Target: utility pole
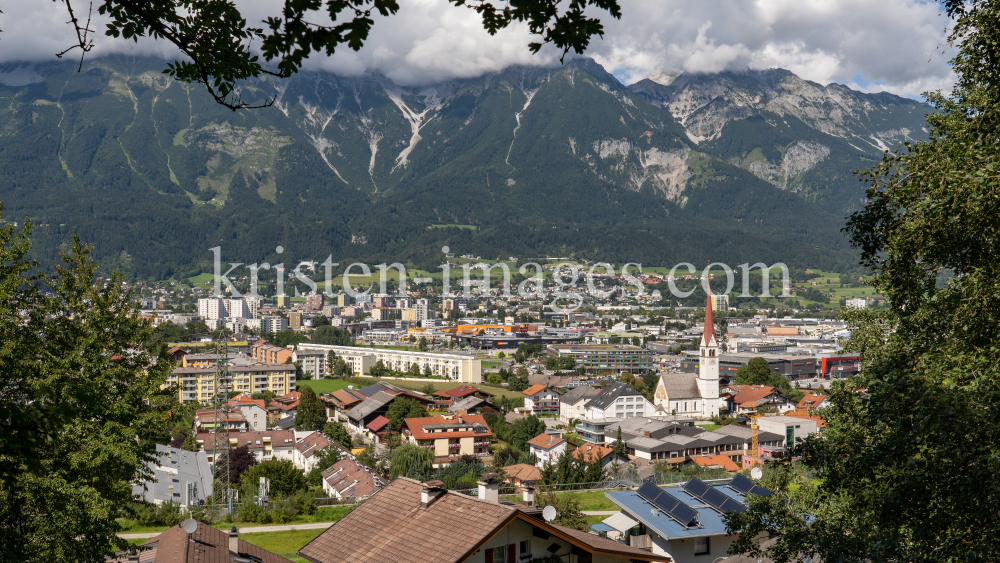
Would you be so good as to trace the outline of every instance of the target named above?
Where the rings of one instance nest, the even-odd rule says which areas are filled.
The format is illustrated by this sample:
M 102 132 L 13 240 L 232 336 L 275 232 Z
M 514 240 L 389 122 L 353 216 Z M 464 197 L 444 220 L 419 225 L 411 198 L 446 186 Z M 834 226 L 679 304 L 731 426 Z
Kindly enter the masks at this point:
M 215 481 L 221 483 L 228 511 L 232 514 L 233 506 L 233 500 L 229 475 L 231 450 L 229 431 L 229 419 L 228 392 L 231 386 L 230 378 L 228 372 L 228 340 L 224 327 L 217 330 L 215 346 L 216 350 L 213 403 L 215 428 L 213 445 Z M 220 453 L 224 448 L 226 453 L 223 463 L 220 459 Z

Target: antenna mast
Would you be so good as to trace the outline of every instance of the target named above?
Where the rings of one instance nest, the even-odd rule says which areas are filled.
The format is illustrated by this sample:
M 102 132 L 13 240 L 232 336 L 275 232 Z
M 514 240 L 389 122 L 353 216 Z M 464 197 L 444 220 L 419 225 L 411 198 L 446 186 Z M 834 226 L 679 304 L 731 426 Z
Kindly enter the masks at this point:
M 220 327 L 216 334 L 215 346 L 216 350 L 213 403 L 215 428 L 214 437 L 214 458 L 215 480 L 221 483 L 227 508 L 231 512 L 233 508 L 229 481 L 231 448 L 230 444 L 228 394 L 230 387 L 230 378 L 228 372 L 228 338 L 224 327 Z M 226 454 L 223 462 L 220 458 L 220 453 L 224 447 Z

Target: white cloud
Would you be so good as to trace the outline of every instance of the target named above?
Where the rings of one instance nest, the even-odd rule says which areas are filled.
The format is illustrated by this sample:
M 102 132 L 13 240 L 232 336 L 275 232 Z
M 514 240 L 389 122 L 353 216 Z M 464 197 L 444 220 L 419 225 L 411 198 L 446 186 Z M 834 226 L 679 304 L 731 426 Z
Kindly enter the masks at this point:
M 818 83 L 840 82 L 859 89 L 915 95 L 926 89 L 948 88 L 954 79 L 941 52 L 948 20 L 939 13 L 937 3 L 918 0 L 716 0 L 712 2 L 691 2 L 687 0 L 622 0 L 623 20 L 604 19 L 605 39 L 594 39 L 587 54 L 629 83 L 659 71 L 711 72 L 727 69 L 781 67 Z M 306 67 L 354 75 L 370 70 L 381 72 L 401 84 L 418 84 L 475 76 L 514 64 L 539 65 L 559 64 L 557 51 L 547 47 L 538 55 L 530 55 L 526 45 L 534 39 L 521 24 L 490 37 L 482 28 L 478 15 L 471 10 L 455 7 L 446 0 L 404 0 L 399 14 L 386 18 L 375 16 L 376 24 L 366 46 L 357 53 L 343 46 L 333 57 L 313 56 Z M 0 61 L 48 61 L 75 40 L 63 5 L 49 0 L 21 0 L 5 5 L 0 20 Z M 116 40 L 103 35 L 103 19 L 96 18 L 94 24 L 99 31 L 93 56 L 114 53 L 141 54 L 175 57 L 178 51 L 165 42 Z M 278 10 L 274 0 L 239 0 L 249 22 L 256 22 Z M 87 6 L 78 2 L 77 11 Z

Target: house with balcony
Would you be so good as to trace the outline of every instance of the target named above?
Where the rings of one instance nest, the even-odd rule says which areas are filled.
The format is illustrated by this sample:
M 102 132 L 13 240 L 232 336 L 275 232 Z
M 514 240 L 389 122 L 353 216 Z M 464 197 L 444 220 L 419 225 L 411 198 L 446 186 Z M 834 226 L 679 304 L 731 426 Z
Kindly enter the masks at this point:
M 541 384 L 535 384 L 522 391 L 524 398 L 524 409 L 534 415 L 543 414 L 559 414 L 559 396 L 556 392 Z
M 229 434 L 229 447 L 234 448 L 246 446 L 259 462 L 271 459 L 286 459 L 294 463 L 295 433 L 291 430 L 271 430 L 262 432 L 233 432 Z M 195 437 L 200 448 L 207 453 L 209 463 L 214 463 L 215 453 L 215 433 L 198 433 Z M 220 452 L 229 449 L 221 442 L 219 448 Z M 220 442 L 224 437 L 220 436 Z
M 581 419 L 585 418 L 586 411 L 585 406 L 588 401 L 598 395 L 600 391 L 589 385 L 583 385 L 576 387 L 564 394 L 559 399 L 559 416 L 561 421 L 568 422 L 573 419 Z
M 446 465 L 463 455 L 471 455 L 479 457 L 486 457 L 490 456 L 488 448 L 492 433 L 483 416 L 470 414 L 461 411 L 440 416 L 412 418 L 404 420 L 403 438 L 409 442 L 434 451 L 434 466 Z
M 585 416 L 588 419 L 625 418 L 638 417 L 653 417 L 656 413 L 656 407 L 640 393 L 626 383 L 620 382 L 614 382 L 588 401 L 584 406 Z
M 548 464 L 553 464 L 557 463 L 559 456 L 565 453 L 567 448 L 567 442 L 560 437 L 553 435 L 543 433 L 535 437 L 528 441 L 529 449 L 530 453 L 536 455 L 536 466 L 540 468 Z

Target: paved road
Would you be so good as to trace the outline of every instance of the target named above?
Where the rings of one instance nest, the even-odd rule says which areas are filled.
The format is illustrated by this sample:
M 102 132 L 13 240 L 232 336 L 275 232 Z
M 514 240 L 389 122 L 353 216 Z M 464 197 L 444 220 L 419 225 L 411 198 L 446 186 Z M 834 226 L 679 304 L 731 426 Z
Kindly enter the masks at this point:
M 589 516 L 593 515 L 600 516 L 608 516 L 613 515 L 618 513 L 618 511 L 582 511 L 583 514 Z
M 312 529 L 325 529 L 331 527 L 334 522 L 321 522 L 317 523 L 311 523 L 288 525 L 260 526 L 254 527 L 238 527 L 239 533 L 252 533 L 267 532 L 290 531 Z M 145 533 L 130 533 L 118 534 L 122 539 L 144 539 L 153 537 L 162 532 L 147 532 Z

